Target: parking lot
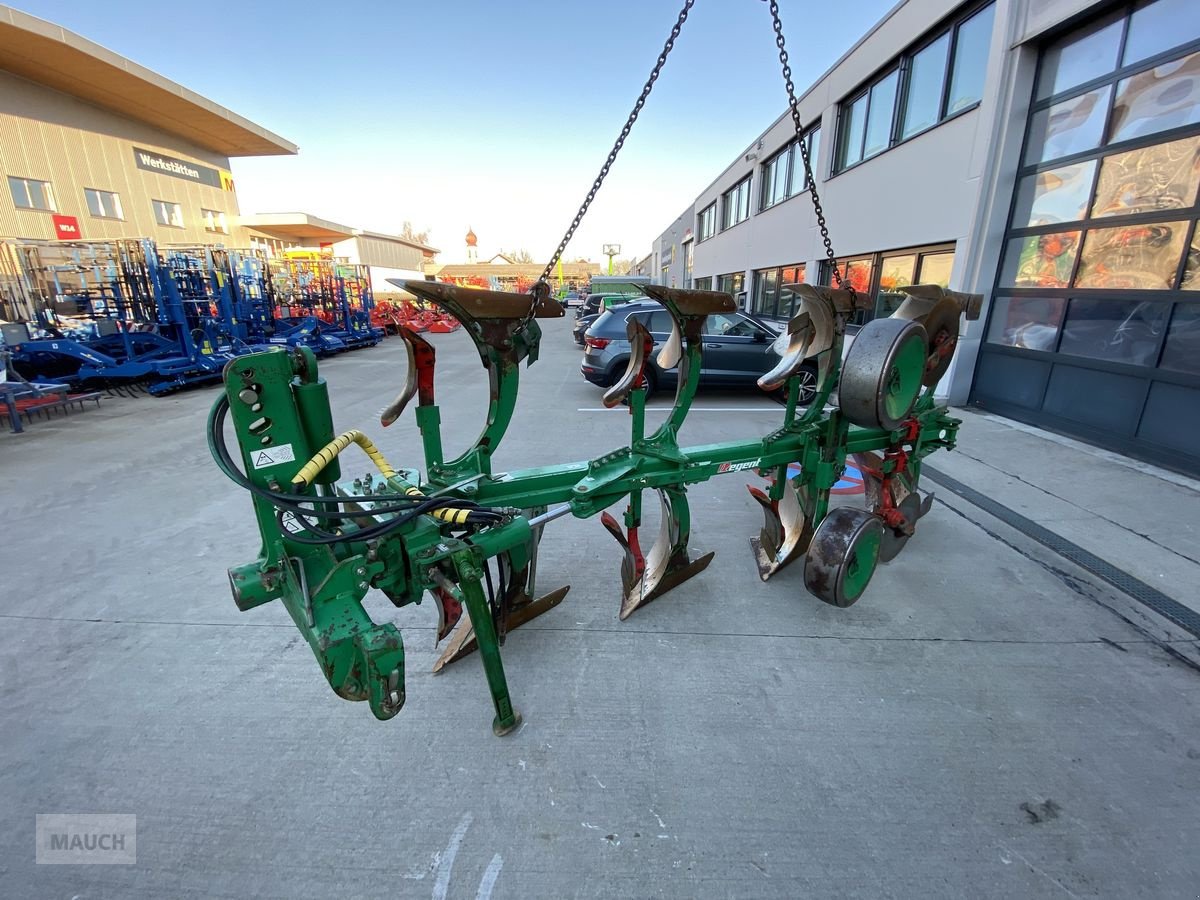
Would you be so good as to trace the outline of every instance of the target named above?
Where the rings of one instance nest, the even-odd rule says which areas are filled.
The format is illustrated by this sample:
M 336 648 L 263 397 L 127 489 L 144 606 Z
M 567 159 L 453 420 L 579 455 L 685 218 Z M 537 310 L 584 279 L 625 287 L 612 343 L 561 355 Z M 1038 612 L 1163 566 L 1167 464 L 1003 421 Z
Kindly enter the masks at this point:
M 718 551 L 708 571 L 619 623 L 620 550 L 595 520 L 560 519 L 547 528 L 538 569 L 542 590 L 572 584 L 563 605 L 509 636 L 503 659 L 524 727 L 502 740 L 491 735 L 492 709 L 477 656 L 433 676 L 434 605 L 395 610 L 380 595 L 369 609 L 401 626 L 407 646 L 407 706 L 389 723 L 333 695 L 280 603 L 238 613 L 224 571 L 254 558 L 260 544 L 248 498 L 210 463 L 203 422 L 217 389 L 201 389 L 160 399 L 109 399 L 84 416 L 35 423 L 24 436 L 0 435 L 8 514 L 0 556 L 10 587 L 1 610 L 0 878 L 9 897 L 377 896 L 456 897 L 1193 896 L 1200 881 L 1200 711 L 1194 637 L 1148 619 L 1127 598 L 945 491 L 904 553 L 879 571 L 863 600 L 839 611 L 806 594 L 799 564 L 761 584 L 748 543 L 762 524 L 741 472 L 692 489 L 693 551 Z M 540 361 L 525 371 L 519 410 L 496 460 L 498 470 L 587 458 L 626 442 L 627 418 L 581 378 L 569 319 L 546 322 Z M 376 415 L 403 381 L 404 347 L 395 340 L 323 363 L 338 429 L 363 428 L 396 464 L 420 465 L 420 440 L 410 413 L 384 431 Z M 135 813 L 136 866 L 38 866 L 33 863 L 36 813 Z M 463 333 L 430 336 L 439 351 L 437 389 L 448 453 L 476 436 L 485 409 L 486 375 Z M 699 396 L 681 439 L 698 444 L 762 434 L 782 420 L 780 406 L 752 392 L 706 391 Z

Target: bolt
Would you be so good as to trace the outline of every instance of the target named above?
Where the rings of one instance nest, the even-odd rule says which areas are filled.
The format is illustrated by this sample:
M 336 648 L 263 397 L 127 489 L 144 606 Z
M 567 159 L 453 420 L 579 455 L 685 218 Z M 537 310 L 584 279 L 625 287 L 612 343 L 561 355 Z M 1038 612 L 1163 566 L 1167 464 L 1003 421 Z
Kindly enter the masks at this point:
M 361 577 L 365 575 L 366 571 L 365 567 L 359 567 L 355 569 L 355 574 Z
M 358 582 L 358 586 L 360 590 L 366 590 L 368 587 L 368 582 L 364 581 Z

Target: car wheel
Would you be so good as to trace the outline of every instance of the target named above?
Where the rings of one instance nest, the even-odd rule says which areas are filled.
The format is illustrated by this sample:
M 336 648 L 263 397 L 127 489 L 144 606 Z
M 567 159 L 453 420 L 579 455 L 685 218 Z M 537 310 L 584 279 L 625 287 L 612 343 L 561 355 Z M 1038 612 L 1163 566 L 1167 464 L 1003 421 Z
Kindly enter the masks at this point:
M 809 407 L 816 395 L 818 376 L 816 365 L 805 365 L 800 368 L 795 377 L 799 380 L 799 387 L 798 406 Z
M 658 386 L 658 375 L 648 360 L 644 368 L 645 388 L 645 393 L 648 400 L 654 394 Z

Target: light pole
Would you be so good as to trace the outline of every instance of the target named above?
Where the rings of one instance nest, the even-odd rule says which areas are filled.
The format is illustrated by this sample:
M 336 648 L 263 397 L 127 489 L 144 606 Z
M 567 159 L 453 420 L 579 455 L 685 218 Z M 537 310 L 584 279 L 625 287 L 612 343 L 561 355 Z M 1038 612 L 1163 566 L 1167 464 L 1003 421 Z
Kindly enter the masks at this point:
M 608 257 L 608 276 L 613 275 L 613 258 L 621 253 L 621 244 L 610 243 L 603 245 L 602 253 Z

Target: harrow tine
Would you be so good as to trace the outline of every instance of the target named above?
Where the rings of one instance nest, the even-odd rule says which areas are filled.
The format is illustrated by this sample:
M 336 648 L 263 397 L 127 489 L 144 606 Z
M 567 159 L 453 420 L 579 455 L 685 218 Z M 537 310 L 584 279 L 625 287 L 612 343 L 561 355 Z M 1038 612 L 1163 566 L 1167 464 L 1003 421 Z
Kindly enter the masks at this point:
M 815 506 L 806 486 L 797 486 L 788 479 L 785 472 L 781 498 L 773 501 L 766 492 L 752 485 L 747 486 L 751 495 L 763 509 L 765 522 L 758 538 L 751 538 L 750 542 L 754 552 L 761 580 L 766 581 L 777 572 L 804 554 L 808 548 L 815 530 L 812 520 Z

